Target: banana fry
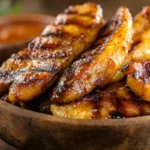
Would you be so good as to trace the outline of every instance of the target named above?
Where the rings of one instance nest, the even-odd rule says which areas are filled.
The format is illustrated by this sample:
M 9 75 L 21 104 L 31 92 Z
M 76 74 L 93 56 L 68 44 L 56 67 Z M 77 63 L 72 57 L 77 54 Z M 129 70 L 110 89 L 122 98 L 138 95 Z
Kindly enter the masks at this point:
M 3 64 L 1 68 L 0 89 L 0 93 L 2 93 L 9 89 L 8 98 L 10 102 L 22 101 L 28 101 L 33 99 L 37 97 L 51 87 L 58 78 L 63 70 L 64 69 L 69 66 L 71 62 L 85 50 L 90 47 L 92 43 L 95 39 L 103 23 L 102 10 L 98 4 L 92 3 L 88 3 L 81 5 L 71 6 L 62 13 L 57 16 L 54 24 L 48 25 L 42 34 L 42 35 L 36 38 L 29 44 L 27 48 L 14 55 Z M 7 78 L 7 80 L 4 79 Z
M 80 58 L 76 61 L 68 68 L 65 71 L 58 83 L 52 94 L 51 101 L 55 102 L 64 103 L 70 102 L 73 101 L 78 98 L 87 94 L 93 90 L 98 87 L 103 88 L 106 84 L 110 82 L 116 73 L 116 72 L 122 68 L 122 65 L 127 54 L 132 40 L 131 41 L 132 33 L 132 19 L 131 15 L 129 11 L 126 7 L 120 7 L 117 11 L 113 18 L 104 26 L 99 35 L 99 37 L 95 44 L 94 43 L 94 48 L 82 54 Z

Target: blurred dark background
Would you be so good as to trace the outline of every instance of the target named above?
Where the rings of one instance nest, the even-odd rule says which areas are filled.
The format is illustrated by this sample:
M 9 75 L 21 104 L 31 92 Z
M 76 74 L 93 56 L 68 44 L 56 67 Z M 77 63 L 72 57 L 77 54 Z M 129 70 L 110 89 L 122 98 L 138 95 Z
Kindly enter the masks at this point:
M 70 5 L 79 4 L 81 4 L 88 1 L 84 0 L 0 0 L 0 16 L 13 15 L 21 13 L 36 13 L 50 15 L 55 15 L 62 11 L 67 7 Z M 96 2 L 100 4 L 101 4 L 102 8 L 103 8 L 104 16 L 107 19 L 113 15 L 113 14 L 119 6 L 124 5 L 126 5 L 130 10 L 133 15 L 133 16 L 140 11 L 142 7 L 146 5 L 150 5 L 150 0 L 95 0 L 91 2 Z M 0 140 L 0 150 L 15 150 L 15 149 L 9 146 Z
M 0 15 L 7 15 L 21 13 L 39 13 L 44 14 L 55 15 L 62 11 L 65 8 L 69 6 L 67 5 L 80 4 L 88 1 L 84 0 L 0 0 Z M 95 2 L 100 3 L 104 11 L 104 14 L 105 18 L 109 18 L 115 11 L 118 7 L 122 5 L 126 5 L 129 8 L 133 15 L 134 15 L 141 10 L 142 7 L 146 5 L 150 5 L 150 0 L 95 0 L 91 2 Z

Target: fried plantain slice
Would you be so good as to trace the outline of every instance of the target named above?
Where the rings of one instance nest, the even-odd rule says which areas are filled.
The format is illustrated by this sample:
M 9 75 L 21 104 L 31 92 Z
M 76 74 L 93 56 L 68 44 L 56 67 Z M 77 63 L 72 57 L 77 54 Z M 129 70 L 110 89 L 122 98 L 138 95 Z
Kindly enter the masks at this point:
M 125 63 L 130 65 L 126 65 L 124 70 L 127 76 L 127 83 L 131 90 L 141 98 L 144 100 L 149 101 L 150 101 L 150 97 L 149 90 L 150 92 L 149 74 L 149 70 L 150 52 L 150 10 L 150 6 L 146 6 L 148 7 L 144 7 L 140 14 L 139 13 L 135 19 L 134 28 L 135 32 L 135 36 L 134 37 L 136 42 L 134 46 L 133 44 L 133 49 L 127 57 Z
M 92 93 L 91 94 L 70 103 L 61 105 L 57 104 L 52 104 L 50 105 L 50 109 L 53 115 L 55 116 L 67 118 L 80 119 L 106 119 L 123 118 L 134 117 L 138 116 L 149 115 L 150 113 L 150 103 L 142 100 L 137 97 L 124 83 L 119 84 L 121 85 L 116 85 L 116 84 L 103 91 L 101 91 L 97 90 Z
M 128 64 L 132 61 L 143 60 L 150 60 L 150 51 L 149 53 L 150 45 L 150 39 L 149 41 L 150 35 L 150 6 L 145 6 L 140 13 L 137 14 L 134 19 L 133 26 L 133 32 L 134 30 L 133 38 L 133 42 L 130 50 L 129 53 L 126 58 L 124 64 L 124 66 Z M 119 70 L 116 74 L 112 80 L 112 82 L 116 82 L 121 80 L 125 75 L 122 71 L 123 70 Z
M 10 86 L 8 97 L 9 101 L 13 102 L 18 101 L 28 101 L 37 97 L 51 86 L 58 78 L 64 68 L 65 68 L 82 52 L 91 46 L 92 43 L 95 39 L 103 23 L 102 10 L 100 6 L 94 3 L 87 3 L 82 5 L 71 6 L 67 9 L 61 14 L 56 17 L 54 24 L 48 25 L 42 34 L 42 35 L 34 39 L 28 46 L 29 47 L 25 49 L 16 54 L 12 55 L 12 57 L 5 62 L 3 64 L 1 68 L 1 72 L 7 72 L 7 74 L 14 74 L 16 71 L 18 75 L 15 74 L 14 78 L 12 79 L 7 76 L 10 81 L 7 85 L 1 76 L 0 81 L 0 93 L 6 91 Z M 2 91 L 1 89 L 2 85 L 4 87 Z
M 124 69 L 126 70 L 124 70 L 127 75 L 127 83 L 131 90 L 137 95 L 144 100 L 149 101 L 150 101 L 150 61 L 140 60 L 142 61 L 132 62 Z
M 150 34 L 146 34 L 149 33 L 150 33 L 150 6 L 145 6 L 140 13 L 135 16 L 133 25 L 134 31 L 133 39 L 134 43 L 137 43 L 143 39 L 145 39 L 150 38 Z
M 51 101 L 54 102 L 65 103 L 73 101 L 76 99 L 89 93 L 94 89 L 98 87 L 102 88 L 103 87 L 112 80 L 113 76 L 115 75 L 118 70 L 122 68 L 122 64 L 128 52 L 128 50 L 130 46 L 132 34 L 132 19 L 131 15 L 129 11 L 126 7 L 120 7 L 117 11 L 113 18 L 106 24 L 100 32 L 98 40 L 94 43 L 94 48 L 82 54 L 80 58 L 76 61 L 69 67 L 65 70 L 56 87 L 53 92 L 51 97 Z

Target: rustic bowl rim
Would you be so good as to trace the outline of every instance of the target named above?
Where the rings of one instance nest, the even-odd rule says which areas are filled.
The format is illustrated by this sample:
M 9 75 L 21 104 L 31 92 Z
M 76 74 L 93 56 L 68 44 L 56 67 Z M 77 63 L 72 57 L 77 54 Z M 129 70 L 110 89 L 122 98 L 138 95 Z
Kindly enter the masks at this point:
M 63 118 L 54 116 L 49 114 L 45 114 L 43 113 L 37 112 L 30 110 L 24 109 L 9 103 L 5 101 L 0 100 L 0 108 L 3 108 L 4 111 L 4 109 L 8 112 L 10 112 L 16 116 L 25 118 L 36 119 L 40 119 L 45 121 L 58 123 L 71 125 L 78 126 L 89 126 L 87 127 L 94 126 L 110 126 L 110 127 L 118 125 L 117 126 L 137 125 L 147 121 L 150 120 L 150 116 L 142 116 L 130 118 L 112 119 L 92 119 L 94 120 L 86 119 L 77 119 Z

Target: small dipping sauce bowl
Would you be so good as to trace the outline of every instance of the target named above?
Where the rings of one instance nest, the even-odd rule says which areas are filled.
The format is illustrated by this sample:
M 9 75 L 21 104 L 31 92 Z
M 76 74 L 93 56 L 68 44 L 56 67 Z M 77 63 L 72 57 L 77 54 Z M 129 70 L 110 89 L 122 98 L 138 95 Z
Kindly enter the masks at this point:
M 24 49 L 26 46 L 27 48 L 28 43 L 37 36 L 39 36 L 44 29 L 46 25 L 47 25 L 53 22 L 54 21 L 54 17 L 50 16 L 35 14 L 19 14 L 21 15 L 0 17 L 0 64 L 12 55 L 12 54 Z

